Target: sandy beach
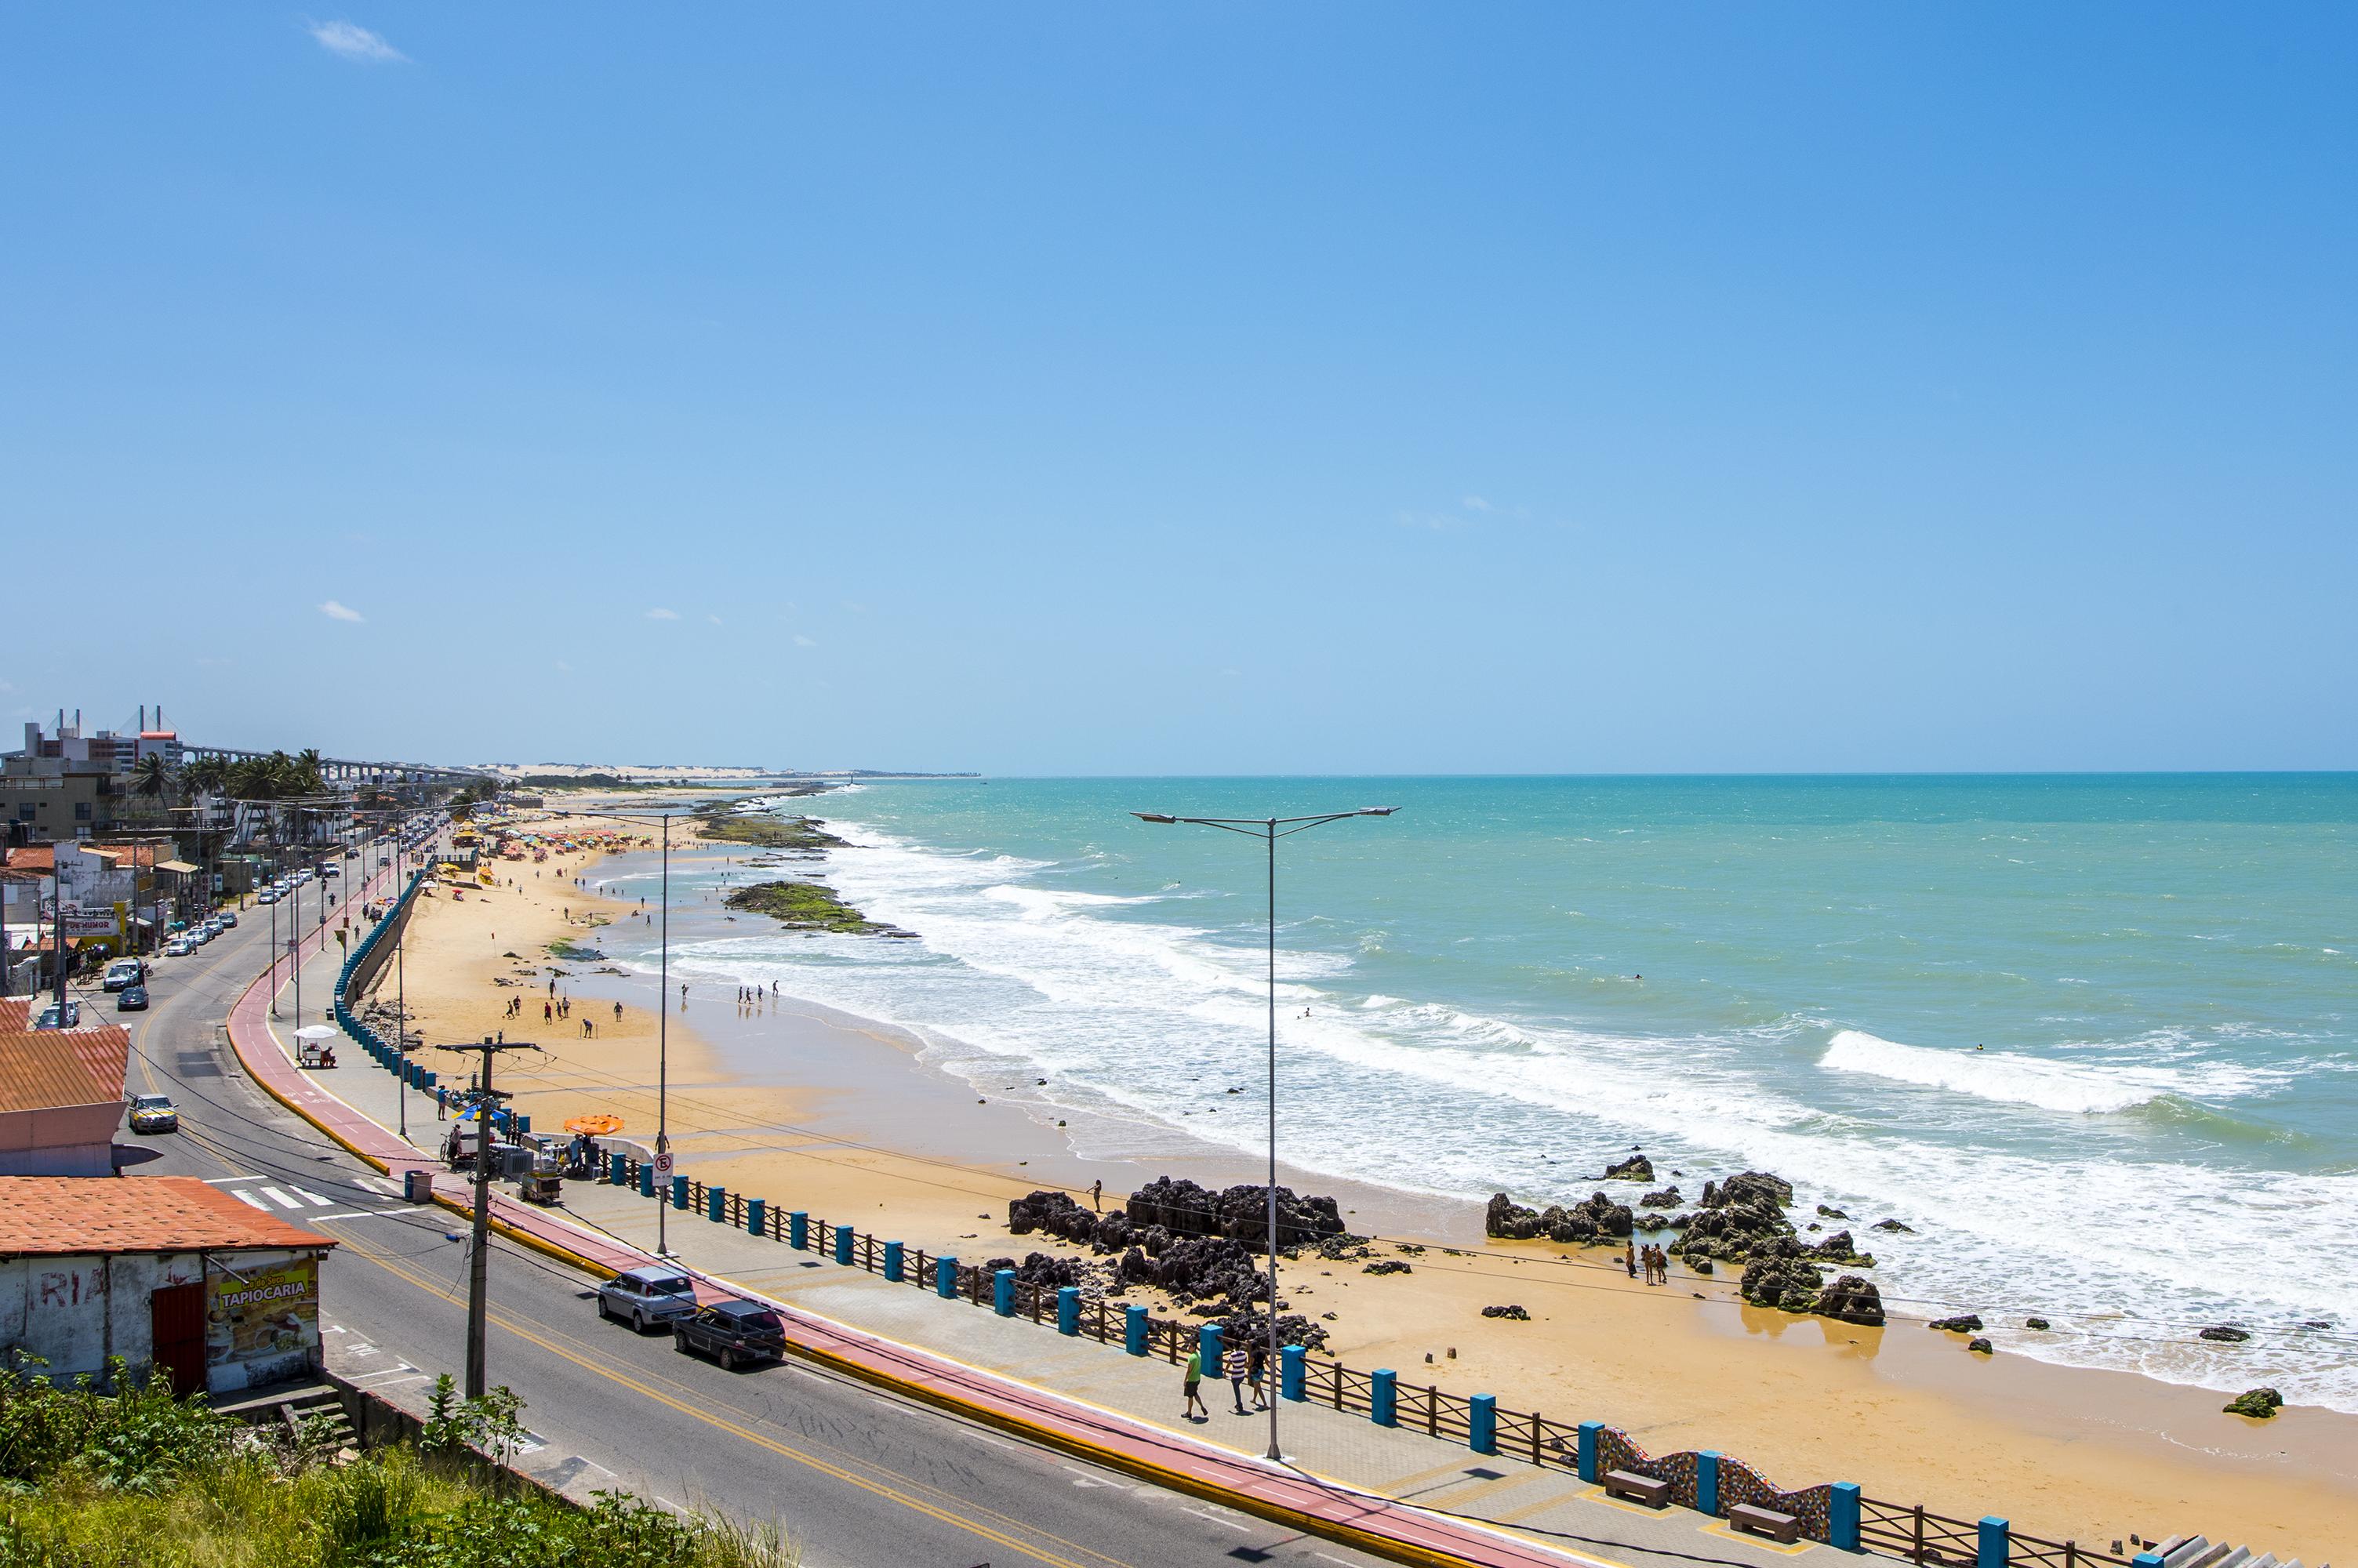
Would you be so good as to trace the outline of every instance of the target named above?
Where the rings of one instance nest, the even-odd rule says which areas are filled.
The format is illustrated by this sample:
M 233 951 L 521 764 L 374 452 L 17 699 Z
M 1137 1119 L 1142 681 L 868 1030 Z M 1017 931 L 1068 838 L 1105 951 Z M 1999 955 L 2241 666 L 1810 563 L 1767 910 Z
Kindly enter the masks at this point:
M 1875 1329 L 1750 1308 L 1733 1299 L 1728 1271 L 1706 1280 L 1674 1263 L 1667 1288 L 1630 1281 L 1606 1251 L 1484 1240 L 1479 1208 L 1280 1169 L 1288 1185 L 1336 1196 L 1353 1230 L 1386 1238 L 1376 1251 L 1411 1263 L 1412 1273 L 1368 1277 L 1357 1261 L 1289 1264 L 1282 1290 L 1294 1310 L 1332 1320 L 1330 1349 L 1350 1366 L 1396 1368 L 1404 1386 L 1494 1392 L 1505 1407 L 1621 1426 L 1652 1453 L 1706 1446 L 1747 1458 L 1785 1487 L 1851 1478 L 1874 1497 L 1965 1519 L 2001 1513 L 2020 1530 L 2109 1551 L 2115 1541 L 2196 1530 L 2316 1562 L 2358 1544 L 2358 1419 L 2298 1407 L 2264 1424 L 2220 1414 L 2220 1395 L 2133 1376 L 1968 1354 L 1961 1338 L 1909 1324 Z M 1087 1195 L 1101 1180 L 1108 1204 L 1166 1173 L 1216 1187 L 1260 1178 L 1249 1162 L 1211 1147 L 1154 1165 L 1082 1159 L 1028 1084 L 974 1087 L 921 1063 L 914 1043 L 885 1028 L 786 996 L 741 1006 L 728 994 L 676 993 L 665 1020 L 670 1135 L 683 1169 L 706 1181 L 963 1257 L 1076 1249 L 1005 1230 L 1007 1202 L 1042 1186 Z M 622 1115 L 628 1139 L 654 1138 L 658 998 L 652 979 L 594 961 L 551 958 L 551 942 L 595 943 L 599 923 L 638 919 L 640 908 L 592 896 L 600 856 L 576 852 L 540 862 L 491 861 L 503 886 L 422 901 L 408 936 L 405 982 L 414 1025 L 434 1040 L 504 1033 L 543 1044 L 546 1056 L 514 1065 L 504 1084 L 541 1128 L 593 1109 Z M 673 860 L 749 858 L 742 847 L 692 843 L 675 827 Z M 1481 1307 L 1521 1304 L 1530 1323 L 1482 1318 Z M 552 979 L 572 1016 L 545 1020 Z

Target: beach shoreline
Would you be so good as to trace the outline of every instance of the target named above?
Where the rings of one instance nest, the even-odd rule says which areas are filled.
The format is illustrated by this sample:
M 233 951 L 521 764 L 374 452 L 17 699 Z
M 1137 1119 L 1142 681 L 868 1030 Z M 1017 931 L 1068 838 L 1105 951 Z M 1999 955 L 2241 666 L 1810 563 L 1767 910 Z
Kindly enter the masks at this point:
M 1956 1338 L 1908 1324 L 1877 1330 L 1742 1306 L 1725 1272 L 1705 1281 L 1675 1265 L 1668 1289 L 1630 1282 L 1598 1251 L 1485 1240 L 1479 1206 L 1281 1168 L 1286 1184 L 1338 1197 L 1352 1230 L 1390 1238 L 1378 1250 L 1412 1263 L 1412 1275 L 1370 1278 L 1307 1258 L 1282 1273 L 1293 1311 L 1334 1313 L 1332 1349 L 1348 1365 L 1397 1367 L 1404 1386 L 1498 1393 L 1503 1406 L 1620 1425 L 1650 1452 L 1706 1446 L 1744 1456 L 1786 1487 L 1846 1477 L 1877 1497 L 1965 1518 L 1998 1512 L 2026 1530 L 2106 1548 L 2114 1539 L 2198 1530 L 2289 1554 L 2330 1552 L 2358 1499 L 2358 1418 L 2296 1408 L 2264 1424 L 2219 1414 L 2220 1395 L 2136 1375 L 1969 1354 Z M 1184 1175 L 1214 1188 L 1261 1179 L 1252 1159 L 1163 1130 L 1152 1161 L 1082 1158 L 1087 1113 L 1025 1096 L 1037 1084 L 973 1085 L 934 1064 L 921 1041 L 888 1026 L 784 995 L 741 1006 L 692 987 L 685 1006 L 666 997 L 672 1142 L 684 1169 L 708 1182 L 963 1257 L 1087 1251 L 1006 1230 L 1006 1202 L 1037 1187 L 1087 1195 L 1101 1180 L 1109 1205 L 1158 1174 Z M 600 856 L 567 855 L 537 867 L 492 862 L 515 886 L 424 906 L 411 940 L 410 1000 L 434 1026 L 490 1033 L 508 996 L 533 997 L 522 971 L 546 969 L 546 945 L 636 914 L 636 904 L 596 898 Z M 509 1082 L 539 1126 L 592 1109 L 621 1111 L 637 1135 L 654 1104 L 654 991 L 650 976 L 573 967 L 558 981 L 596 1034 L 552 1033 L 547 1062 Z M 677 834 L 673 861 L 748 860 L 758 853 Z M 1478 1308 L 1508 1301 L 1528 1308 L 1529 1325 L 1482 1318 Z

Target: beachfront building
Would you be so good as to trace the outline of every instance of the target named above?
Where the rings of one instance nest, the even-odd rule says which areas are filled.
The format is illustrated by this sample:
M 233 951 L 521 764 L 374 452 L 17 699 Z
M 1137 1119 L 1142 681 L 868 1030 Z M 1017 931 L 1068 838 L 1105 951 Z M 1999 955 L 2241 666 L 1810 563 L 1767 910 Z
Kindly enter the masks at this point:
M 263 1213 L 194 1177 L 145 1177 L 97 1182 L 52 1177 L 0 1176 L 0 1342 L 43 1359 L 45 1374 L 60 1381 L 80 1374 L 101 1375 L 117 1357 L 135 1371 L 154 1368 L 168 1376 L 176 1393 L 239 1391 L 316 1375 L 320 1366 L 319 1260 L 336 1241 Z
M 117 1170 L 114 1138 L 124 1119 L 129 1035 L 122 1025 L 105 1024 L 66 1030 L 33 1030 L 30 1012 L 42 998 L 0 998 L 0 1176 L 113 1177 Z

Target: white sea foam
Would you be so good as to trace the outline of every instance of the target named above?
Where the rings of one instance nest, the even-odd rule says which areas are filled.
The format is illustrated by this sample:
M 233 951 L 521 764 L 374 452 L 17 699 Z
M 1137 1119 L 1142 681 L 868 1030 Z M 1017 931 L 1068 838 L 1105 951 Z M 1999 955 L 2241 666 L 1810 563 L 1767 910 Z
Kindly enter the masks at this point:
M 1876 1238 L 1879 1281 L 1897 1312 L 1979 1308 L 1996 1323 L 2033 1313 L 2103 1332 L 1992 1336 L 2020 1353 L 2236 1390 L 2264 1376 L 2293 1400 L 2358 1411 L 2358 1366 L 2337 1346 L 2277 1356 L 2268 1335 L 2243 1347 L 2200 1345 L 2189 1326 L 2203 1321 L 2358 1323 L 2358 1269 L 2341 1244 L 2358 1177 L 2218 1170 L 2137 1156 L 2129 1132 L 2039 1158 L 1986 1132 L 1993 1106 L 2101 1119 L 2169 1096 L 2201 1103 L 2267 1087 L 2267 1075 L 2204 1062 L 2202 1041 L 2180 1035 L 2076 1048 L 2064 1059 L 1906 1045 L 1817 1018 L 1670 1039 L 1579 1028 L 1369 990 L 1351 975 L 1372 949 L 1348 954 L 1282 952 L 1280 1038 L 1285 1152 L 1299 1167 L 1422 1193 L 1478 1199 L 1503 1188 L 1530 1202 L 1585 1196 L 1606 1152 L 1641 1142 L 1665 1172 L 1770 1168 L 1865 1222 L 1896 1214 L 1920 1234 Z M 1191 897 L 1108 895 L 1040 885 L 1047 862 L 935 850 L 837 819 L 829 825 L 859 848 L 831 856 L 828 875 L 868 914 L 920 932 L 918 943 L 748 933 L 674 946 L 675 971 L 720 980 L 781 979 L 788 990 L 912 1031 L 937 1063 L 996 1091 L 1017 1065 L 1041 1067 L 1058 1103 L 1090 1108 L 1091 1152 L 1155 1157 L 1175 1130 L 1246 1152 L 1261 1149 L 1257 1103 L 1225 1092 L 1257 1080 L 1267 1020 L 1262 953 L 1206 922 L 1217 906 Z M 1801 1049 L 1847 1090 L 1823 1106 L 1775 1087 L 1758 1069 L 1764 1055 Z M 1957 1107 L 1942 1139 L 1924 1135 L 1942 1101 Z
M 2196 1101 L 2247 1094 L 2267 1086 L 2277 1076 L 2215 1064 L 2196 1069 L 2060 1061 L 2002 1051 L 1928 1048 L 1892 1042 L 1858 1030 L 1843 1028 L 1833 1036 L 1818 1065 L 1828 1071 L 1858 1074 L 1965 1095 L 1985 1100 L 2085 1115 L 2124 1112 L 2169 1095 Z

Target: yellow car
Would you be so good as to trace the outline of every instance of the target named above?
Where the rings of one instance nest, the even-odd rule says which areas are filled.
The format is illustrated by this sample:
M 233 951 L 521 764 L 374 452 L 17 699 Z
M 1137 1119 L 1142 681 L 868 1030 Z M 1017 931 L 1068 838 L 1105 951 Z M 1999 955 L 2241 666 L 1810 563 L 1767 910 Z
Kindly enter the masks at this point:
M 178 1109 L 166 1096 L 150 1094 L 131 1097 L 128 1125 L 135 1133 L 156 1133 L 178 1131 Z

